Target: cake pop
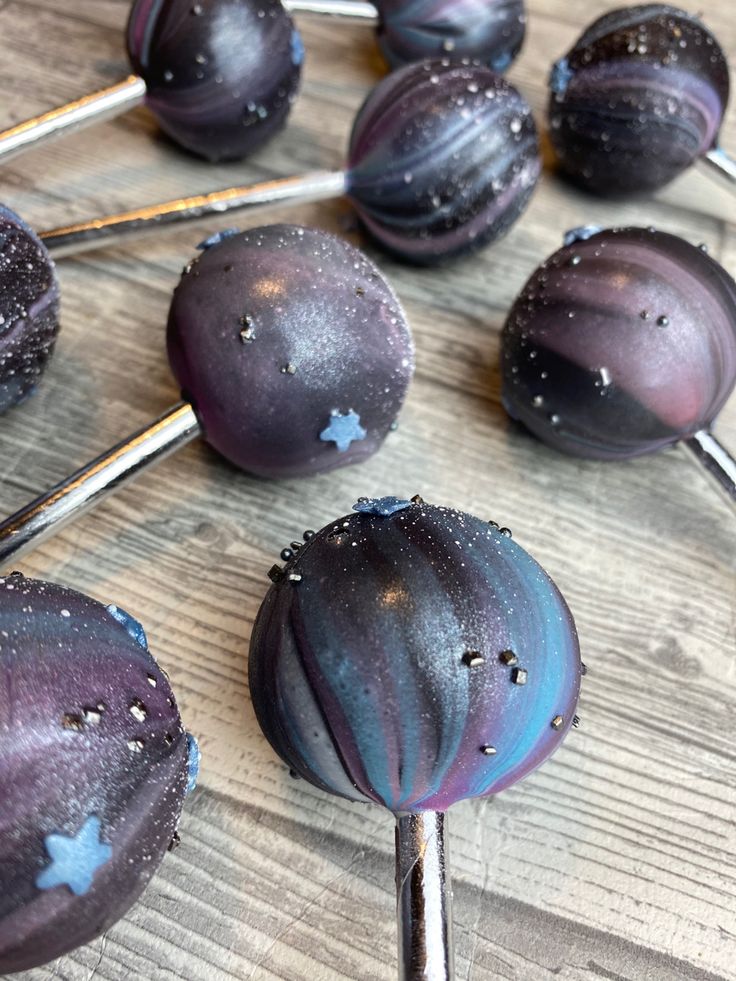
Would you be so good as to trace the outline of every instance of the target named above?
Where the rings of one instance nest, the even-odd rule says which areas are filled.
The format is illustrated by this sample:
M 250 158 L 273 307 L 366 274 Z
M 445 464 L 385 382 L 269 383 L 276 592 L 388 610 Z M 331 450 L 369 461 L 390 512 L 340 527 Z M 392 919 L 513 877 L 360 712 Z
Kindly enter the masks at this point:
M 299 550 L 287 550 L 285 567 L 272 570 L 273 583 L 258 613 L 251 640 L 249 667 L 250 689 L 256 716 L 272 747 L 292 771 L 321 789 L 353 801 L 378 803 L 397 815 L 397 868 L 401 977 L 449 978 L 451 957 L 448 926 L 449 890 L 443 879 L 443 813 L 458 800 L 494 794 L 511 786 L 550 757 L 574 723 L 582 670 L 574 622 L 562 595 L 541 567 L 500 527 L 454 509 L 393 497 L 359 500 L 351 514 L 306 537 Z
M 553 448 L 578 456 L 614 460 L 651 453 L 681 440 L 700 456 L 710 447 L 718 459 L 709 460 L 732 497 L 735 492 L 733 463 L 708 432 L 736 383 L 736 282 L 705 250 L 668 233 L 643 228 L 588 229 L 567 235 L 566 244 L 537 268 L 514 303 L 504 327 L 502 342 L 503 399 L 507 412 Z
M 132 233 L 239 209 L 296 200 L 315 200 L 347 193 L 365 227 L 385 249 L 403 259 L 428 265 L 475 250 L 502 236 L 524 211 L 535 186 L 541 167 L 535 126 L 529 105 L 512 85 L 485 67 L 453 64 L 446 59 L 409 65 L 384 79 L 366 100 L 354 121 L 346 171 L 317 173 L 173 201 L 41 233 L 44 240 L 55 255 L 77 252 Z
M 523 0 L 377 0 L 376 4 L 351 2 L 345 3 L 340 0 L 286 0 L 285 5 L 292 12 L 305 11 L 376 20 L 379 47 L 388 64 L 393 68 L 429 57 L 450 56 L 456 59 L 466 58 L 489 66 L 495 71 L 504 71 L 518 55 L 524 40 L 526 17 Z
M 53 350 L 58 329 L 59 287 L 53 262 L 38 236 L 12 211 L 0 205 L 0 414 L 32 393 Z
M 183 799 L 195 783 L 199 756 L 195 741 L 184 730 L 169 683 L 149 652 L 142 626 L 117 606 L 105 606 L 71 589 L 15 574 L 0 579 L 0 814 L 0 974 L 31 969 L 97 937 L 119 919 L 138 898 L 177 836 Z
M 317 230 L 275 224 L 240 234 L 218 235 L 203 244 L 202 255 L 187 265 L 170 307 L 167 335 L 169 360 L 186 402 L 176 405 L 152 425 L 129 437 L 0 525 L 0 559 L 9 558 L 152 463 L 200 434 L 235 466 L 257 476 L 273 478 L 312 475 L 366 459 L 377 450 L 394 424 L 414 370 L 414 349 L 408 323 L 392 289 L 371 261 L 344 240 Z
M 654 190 L 666 184 L 699 159 L 705 159 L 736 182 L 736 165 L 716 145 L 729 94 L 729 73 L 725 56 L 717 41 L 699 19 L 667 4 L 647 4 L 613 10 L 591 24 L 564 58 L 555 64 L 550 79 L 549 123 L 551 140 L 563 172 L 578 184 L 600 195 L 617 195 Z
M 132 6 L 126 34 L 129 59 L 136 74 L 111 87 L 13 127 L 0 134 L 0 159 L 6 160 L 32 146 L 118 114 L 144 102 L 155 115 L 162 129 L 182 147 L 211 161 L 239 159 L 250 154 L 283 127 L 298 90 L 303 54 L 302 41 L 280 0 L 201 0 L 135 0 Z

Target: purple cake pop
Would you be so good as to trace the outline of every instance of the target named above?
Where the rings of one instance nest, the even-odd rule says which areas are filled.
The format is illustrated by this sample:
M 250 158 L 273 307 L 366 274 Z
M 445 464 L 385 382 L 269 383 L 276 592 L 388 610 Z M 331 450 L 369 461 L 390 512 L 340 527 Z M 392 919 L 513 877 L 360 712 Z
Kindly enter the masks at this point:
M 52 353 L 59 325 L 59 287 L 53 262 L 38 236 L 18 215 L 0 205 L 0 414 L 32 393 Z
M 728 63 L 717 41 L 698 19 L 676 8 L 658 3 L 615 9 L 594 22 L 552 71 L 549 110 L 550 136 L 564 173 L 584 187 L 598 194 L 611 195 L 653 190 L 670 181 L 715 147 L 729 93 Z
M 320 788 L 352 800 L 378 802 L 396 813 L 443 811 L 461 799 L 497 793 L 521 779 L 555 751 L 574 720 L 581 675 L 578 642 L 572 617 L 556 586 L 536 562 L 510 538 L 508 530 L 453 509 L 393 498 L 358 501 L 357 513 L 341 518 L 308 539 L 278 574 L 257 616 L 250 648 L 250 689 L 257 718 L 271 745 L 292 770 Z
M 373 90 L 358 113 L 351 136 L 347 178 L 348 191 L 366 228 L 389 250 L 416 263 L 433 263 L 481 248 L 504 234 L 526 209 L 541 169 L 536 129 L 529 105 L 514 87 L 489 69 L 480 66 L 456 65 L 444 60 L 410 65 L 391 74 Z
M 708 429 L 736 384 L 736 282 L 704 251 L 673 235 L 649 229 L 625 228 L 594 232 L 582 241 L 572 233 L 565 244 L 535 271 L 513 305 L 503 331 L 503 401 L 509 414 L 554 448 L 579 456 L 606 459 L 626 458 L 651 452 Z
M 283 127 L 298 89 L 303 55 L 302 41 L 280 0 L 200 0 L 136 0 L 132 7 L 127 30 L 128 53 L 135 71 L 146 81 L 148 106 L 156 115 L 164 131 L 185 148 L 210 160 L 239 159 L 251 153 Z
M 524 39 L 526 18 L 523 0 L 377 0 L 379 15 L 378 41 L 382 52 L 390 66 L 394 67 L 432 57 L 450 56 L 456 59 L 470 59 L 487 65 L 495 71 L 503 72 L 518 55 Z
M 93 939 L 119 919 L 140 895 L 176 836 L 183 799 L 196 780 L 198 753 L 194 740 L 185 733 L 168 681 L 148 651 L 142 626 L 116 606 L 105 606 L 73 590 L 13 574 L 0 580 L 0 902 L 0 974 L 31 969 Z
M 240 468 L 260 476 L 275 477 L 312 474 L 363 460 L 377 450 L 397 417 L 413 371 L 414 358 L 412 338 L 398 299 L 373 263 L 343 240 L 316 230 L 275 224 L 236 235 L 215 236 L 216 242 L 186 269 L 173 297 L 168 326 L 168 348 L 171 365 L 186 398 L 192 403 L 209 443 Z

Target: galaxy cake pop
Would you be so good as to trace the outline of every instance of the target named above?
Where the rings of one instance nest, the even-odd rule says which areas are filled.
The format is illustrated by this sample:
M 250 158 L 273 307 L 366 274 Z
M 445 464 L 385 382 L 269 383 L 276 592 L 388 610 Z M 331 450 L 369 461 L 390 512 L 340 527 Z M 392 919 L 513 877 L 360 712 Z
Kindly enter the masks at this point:
M 0 414 L 33 392 L 53 349 L 59 325 L 59 287 L 53 262 L 39 237 L 12 211 L 0 205 Z
M 234 465 L 254 475 L 273 478 L 311 475 L 362 461 L 374 453 L 394 426 L 414 369 L 414 348 L 407 321 L 392 289 L 372 262 L 344 240 L 316 230 L 287 225 L 273 225 L 238 234 L 218 235 L 202 244 L 202 253 L 186 267 L 170 307 L 167 338 L 170 365 L 186 399 L 148 427 L 119 444 L 0 525 L 0 559 L 7 559 L 147 466 L 200 434 Z
M 164 203 L 41 233 L 53 253 L 67 254 L 145 230 L 241 209 L 298 200 L 315 200 L 347 193 L 365 227 L 383 247 L 404 260 L 424 264 L 435 263 L 476 250 L 502 236 L 522 214 L 534 189 L 541 167 L 536 129 L 529 105 L 512 85 L 485 67 L 453 64 L 448 59 L 412 64 L 391 74 L 377 86 L 358 112 L 352 131 L 346 171 L 321 172 Z
M 74 590 L 14 574 L 0 580 L 0 846 L 0 974 L 31 969 L 95 938 L 121 917 L 139 897 L 170 846 L 178 840 L 177 828 L 185 795 L 195 785 L 199 754 L 194 740 L 184 730 L 169 683 L 148 650 L 142 626 L 115 605 L 106 607 Z
M 717 166 L 722 152 L 715 149 L 729 94 L 728 63 L 716 39 L 698 19 L 670 5 L 647 4 L 613 10 L 594 22 L 553 69 L 550 82 L 549 121 L 551 139 L 563 172 L 578 184 L 600 195 L 618 195 L 658 189 L 705 155 Z M 727 160 L 719 165 L 736 181 L 736 168 Z
M 553 754 L 574 721 L 581 676 L 578 642 L 571 614 L 557 588 L 538 564 L 511 539 L 509 530 L 449 508 L 391 497 L 359 500 L 354 510 L 283 554 L 286 564 L 271 571 L 274 581 L 257 616 L 251 640 L 249 670 L 251 696 L 258 721 L 271 745 L 292 771 L 323 790 L 352 800 L 382 804 L 398 816 L 397 853 L 409 861 L 406 877 L 399 862 L 399 909 L 429 918 L 424 925 L 401 923 L 402 962 L 412 962 L 421 943 L 437 943 L 448 931 L 432 920 L 435 902 L 406 903 L 403 891 L 417 887 L 416 875 L 431 876 L 425 846 L 436 849 L 443 827 L 434 818 L 459 800 L 496 793 L 515 783 Z M 423 963 L 426 974 L 406 972 L 401 977 L 446 977 L 438 963 Z M 416 835 L 417 852 L 412 852 L 405 835 Z M 431 955 L 448 960 L 446 948 Z
M 428 58 L 448 56 L 458 60 L 465 58 L 487 65 L 495 71 L 506 71 L 521 49 L 526 29 L 526 14 L 523 0 L 378 0 L 379 25 L 377 35 L 380 48 L 389 65 L 394 67 Z
M 134 0 L 127 28 L 127 49 L 135 74 L 119 84 L 0 133 L 0 159 L 8 159 L 29 147 L 145 103 L 155 115 L 162 129 L 184 148 L 212 161 L 239 159 L 253 152 L 284 125 L 298 89 L 303 55 L 302 41 L 280 0 Z
M 513 305 L 503 330 L 503 401 L 509 414 L 554 448 L 582 457 L 618 459 L 650 453 L 681 440 L 688 442 L 708 430 L 736 384 L 736 282 L 705 250 L 673 235 L 651 229 L 629 228 L 598 230 L 591 228 L 569 234 L 567 242 L 534 272 Z

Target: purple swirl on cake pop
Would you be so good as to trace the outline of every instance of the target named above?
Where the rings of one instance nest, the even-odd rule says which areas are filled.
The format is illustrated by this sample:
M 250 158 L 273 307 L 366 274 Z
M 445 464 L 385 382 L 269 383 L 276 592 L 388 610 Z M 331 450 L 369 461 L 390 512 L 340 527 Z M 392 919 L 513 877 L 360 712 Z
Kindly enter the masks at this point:
M 251 695 L 258 720 L 270 744 L 291 769 L 321 789 L 353 800 L 377 802 L 396 812 L 443 811 L 458 800 L 499 792 L 531 772 L 557 748 L 574 719 L 582 671 L 573 617 L 555 585 L 533 558 L 511 540 L 507 530 L 454 509 L 392 499 L 358 502 L 362 513 L 347 515 L 307 538 L 270 589 L 257 616 L 251 641 L 249 669 Z
M 549 109 L 550 136 L 563 171 L 577 183 L 598 194 L 611 195 L 652 190 L 666 184 L 715 146 L 728 99 L 729 76 L 726 58 L 716 39 L 698 19 L 670 5 L 649 4 L 614 10 L 595 21 L 551 72 Z
M 0 974 L 35 967 L 95 938 L 124 914 L 142 892 L 174 839 L 189 778 L 188 763 L 197 761 L 184 730 L 168 680 L 147 650 L 141 627 L 119 608 L 108 608 L 76 591 L 16 574 L 0 579 L 0 900 Z
M 579 456 L 606 459 L 626 458 L 652 452 L 708 428 L 736 385 L 736 283 L 724 269 L 704 251 L 671 234 L 637 228 L 609 229 L 564 246 L 537 268 L 514 303 L 504 328 L 502 342 L 503 399 L 507 412 L 553 448 Z
M 382 53 L 392 68 L 427 58 L 447 56 L 457 59 L 470 59 L 500 72 L 508 68 L 520 51 L 525 36 L 526 18 L 523 0 L 377 0 L 379 15 L 378 40 Z
M 148 106 L 156 115 L 163 130 L 182 146 L 211 161 L 245 158 L 283 127 L 298 91 L 304 45 L 280 0 L 136 0 L 132 7 L 127 30 L 128 53 L 135 71 L 146 81 Z
M 536 129 L 529 105 L 512 85 L 486 67 L 452 64 L 448 60 L 409 65 L 391 74 L 372 91 L 357 115 L 351 135 L 347 179 L 348 191 L 364 224 L 383 246 L 406 260 L 428 264 L 476 250 L 503 235 L 524 211 L 536 184 L 541 167 Z
M 52 353 L 59 327 L 59 286 L 53 261 L 39 237 L 19 216 L 7 208 L 0 206 L 0 414 L 32 393 Z
M 414 354 L 410 331 L 398 299 L 375 265 L 346 241 L 318 230 L 274 224 L 222 239 L 189 264 L 173 297 L 168 323 L 168 349 L 172 370 L 196 412 L 208 442 L 238 467 L 259 476 L 276 477 L 312 474 L 363 460 L 378 449 L 397 417 L 413 372 Z

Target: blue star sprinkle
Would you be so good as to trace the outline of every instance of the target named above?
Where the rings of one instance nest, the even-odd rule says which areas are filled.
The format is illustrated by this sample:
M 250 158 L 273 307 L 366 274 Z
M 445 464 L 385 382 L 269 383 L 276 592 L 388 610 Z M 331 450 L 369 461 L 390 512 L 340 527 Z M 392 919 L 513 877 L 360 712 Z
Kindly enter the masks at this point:
M 331 416 L 329 425 L 320 433 L 319 439 L 326 442 L 335 442 L 339 452 L 345 452 L 353 441 L 364 440 L 368 432 L 360 424 L 360 416 L 351 409 L 343 415 L 338 411 L 334 411 Z
M 138 621 L 125 611 L 113 604 L 106 608 L 113 618 L 123 625 L 128 633 L 143 649 L 148 650 L 148 645 L 146 635 L 143 627 Z
M 303 41 L 298 31 L 294 29 L 291 36 L 291 56 L 293 65 L 298 66 L 303 63 L 305 51 Z
M 586 225 L 571 229 L 564 234 L 563 241 L 564 246 L 568 246 L 580 241 L 584 241 L 588 239 L 602 231 L 601 227 L 596 225 Z
M 574 71 L 571 69 L 567 59 L 563 58 L 556 62 L 553 66 L 550 74 L 549 83 L 552 92 L 557 95 L 564 95 L 568 87 L 574 76 Z
M 391 496 L 387 496 L 382 498 L 361 498 L 353 507 L 354 511 L 386 517 L 411 506 L 411 501 Z
M 187 796 L 193 792 L 196 787 L 198 778 L 201 758 L 201 752 L 197 741 L 195 737 L 189 733 L 186 733 L 187 741 L 188 758 L 187 762 L 188 772 L 188 781 L 185 793 Z
M 97 816 L 90 816 L 75 837 L 68 837 L 58 834 L 51 834 L 45 837 L 44 842 L 47 851 L 52 861 L 36 878 L 36 886 L 43 891 L 65 884 L 76 896 L 84 895 L 90 890 L 96 870 L 109 861 L 112 855 L 112 846 L 100 841 L 101 822 Z
M 508 68 L 512 61 L 512 56 L 510 52 L 503 52 L 490 61 L 489 66 L 492 70 L 498 73 L 503 73 Z
M 226 239 L 234 236 L 240 234 L 240 229 L 236 228 L 232 228 L 214 233 L 200 243 L 196 246 L 197 250 L 204 251 L 214 246 L 219 244 Z

